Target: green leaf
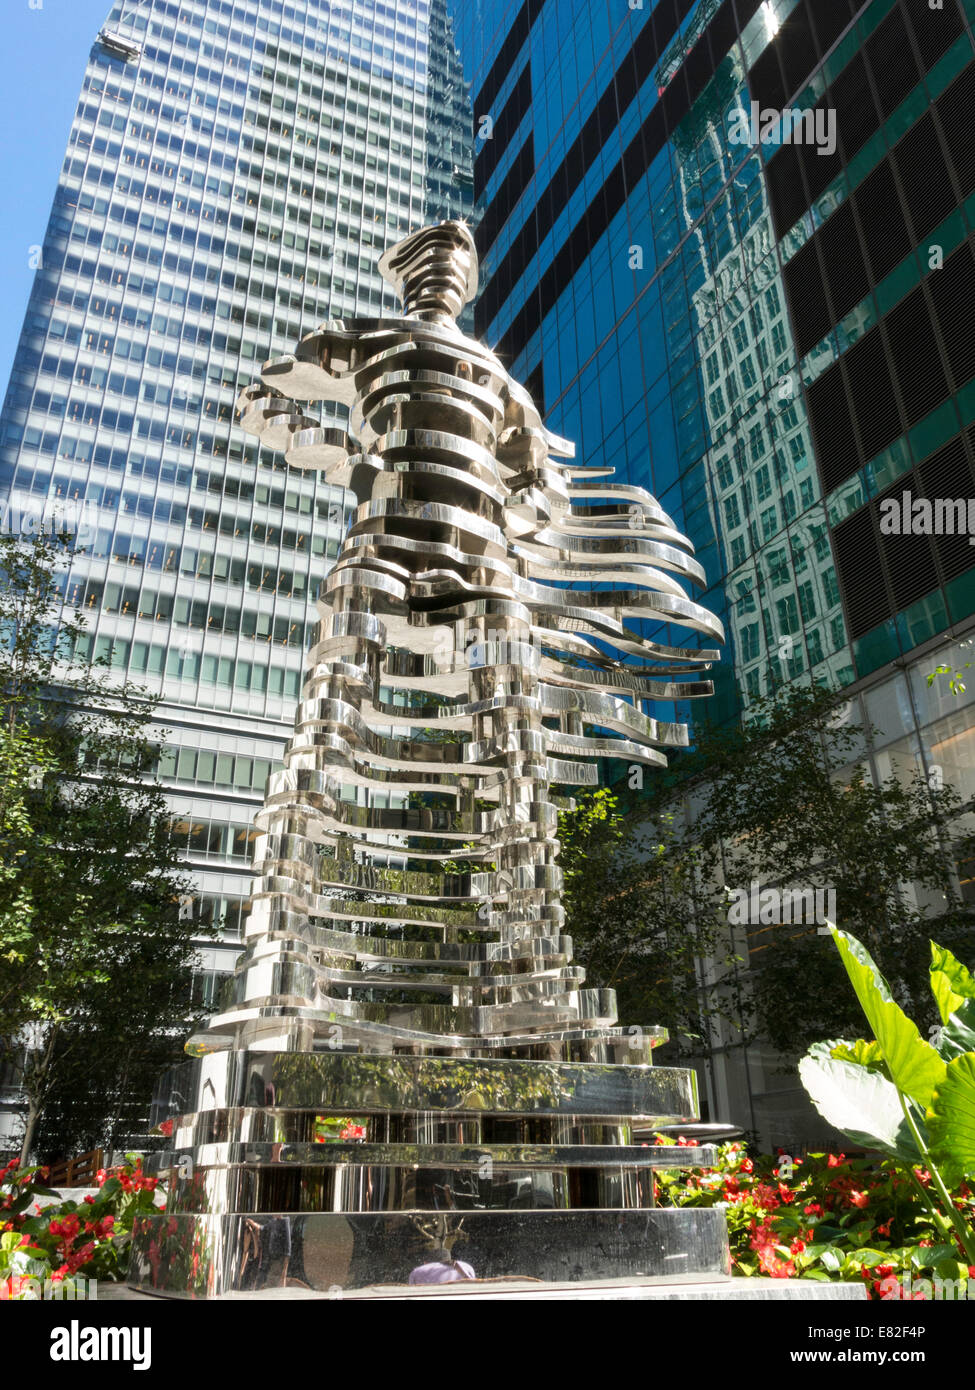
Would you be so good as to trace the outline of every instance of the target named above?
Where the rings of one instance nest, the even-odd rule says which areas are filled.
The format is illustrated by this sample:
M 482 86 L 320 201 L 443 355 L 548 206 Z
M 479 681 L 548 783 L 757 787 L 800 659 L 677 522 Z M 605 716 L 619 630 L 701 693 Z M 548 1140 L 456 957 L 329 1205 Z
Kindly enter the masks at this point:
M 932 958 L 929 970 L 929 978 L 931 989 L 938 1006 L 942 1023 L 947 1024 L 950 1017 L 965 1000 L 975 1000 L 975 980 L 967 968 L 946 948 L 939 946 L 932 941 L 930 945 Z
M 843 1041 L 829 1044 L 829 1055 L 834 1058 L 849 1061 L 869 1069 L 880 1071 L 884 1076 L 889 1074 L 880 1045 L 876 1040 L 857 1039 L 853 1044 Z
M 944 1077 L 945 1063 L 932 1046 L 922 1038 L 916 1026 L 893 999 L 887 984 L 868 952 L 857 939 L 834 927 L 830 928 L 850 980 L 882 1051 L 894 1084 L 924 1107 L 929 1105 L 935 1088 Z
M 19 1214 L 32 1204 L 34 1199 L 34 1194 L 29 1190 L 21 1192 L 11 1203 L 10 1206 L 4 1209 L 4 1215 L 6 1219 Z
M 930 1267 L 932 1253 L 937 1250 L 945 1250 L 953 1247 L 941 1246 L 924 1247 L 916 1246 L 910 1249 L 907 1261 L 912 1269 L 921 1270 Z
M 865 1268 L 872 1268 L 880 1264 L 889 1263 L 889 1257 L 888 1252 L 877 1250 L 871 1247 L 863 1247 L 856 1252 L 856 1257 L 861 1266 Z
M 903 1162 L 915 1164 L 923 1159 L 906 1122 L 897 1088 L 882 1074 L 848 1061 L 818 1056 L 811 1051 L 799 1064 L 800 1079 L 816 1108 L 827 1122 L 855 1141 L 869 1148 L 876 1148 Z
M 12 1253 L 9 1263 L 11 1273 L 22 1276 L 42 1279 L 49 1276 L 51 1271 L 51 1266 L 45 1252 L 35 1247 L 24 1247 Z
M 975 1050 L 975 999 L 965 999 L 949 1017 L 942 1029 L 936 1043 L 936 1049 L 941 1057 L 947 1062 L 965 1053 Z
M 928 1114 L 928 1125 L 934 1159 L 953 1174 L 975 1175 L 975 1052 L 967 1052 L 947 1063 L 945 1080 L 937 1087 Z
M 931 1264 L 936 1274 L 943 1280 L 962 1280 L 966 1285 L 968 1280 L 968 1266 L 959 1262 L 957 1250 L 952 1247 L 951 1254 Z

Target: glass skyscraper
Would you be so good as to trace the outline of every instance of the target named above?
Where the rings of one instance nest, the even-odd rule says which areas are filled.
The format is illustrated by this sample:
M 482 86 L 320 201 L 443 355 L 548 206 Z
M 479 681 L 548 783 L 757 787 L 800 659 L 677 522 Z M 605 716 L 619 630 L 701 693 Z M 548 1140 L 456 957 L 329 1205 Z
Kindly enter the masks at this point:
M 974 0 L 694 0 L 559 4 L 553 0 L 483 0 L 454 6 L 478 135 L 474 165 L 483 289 L 477 308 L 477 329 L 545 403 L 549 427 L 581 442 L 580 462 L 614 466 L 623 481 L 648 487 L 693 542 L 711 585 L 702 602 L 723 617 L 730 640 L 707 718 L 729 720 L 786 679 L 847 688 L 854 722 L 874 724 L 881 733 L 862 753 L 877 779 L 919 770 L 975 796 L 974 681 L 962 697 L 925 676 L 942 662 L 959 668 L 975 649 L 975 553 L 967 533 L 889 534 L 881 522 L 892 498 L 975 499 L 975 364 L 970 327 L 975 291 L 975 178 L 970 115 L 975 99 Z M 717 1116 L 746 1115 L 768 1143 L 793 1144 L 807 1109 L 759 1050 L 748 1071 L 725 1069 L 711 1096 Z M 959 879 L 973 897 L 973 865 L 958 864 Z
M 64 586 L 65 604 L 85 611 L 93 653 L 162 697 L 158 725 L 168 731 L 160 772 L 198 889 L 183 911 L 225 925 L 224 943 L 206 946 L 201 988 L 207 1003 L 236 957 L 242 905 L 249 893 L 252 819 L 290 733 L 318 586 L 335 555 L 348 513 L 345 495 L 263 453 L 233 422 L 234 398 L 267 358 L 285 352 L 323 319 L 397 308 L 376 269 L 380 249 L 428 221 L 469 215 L 472 185 L 471 110 L 444 0 L 290 0 L 126 0 L 113 5 L 91 49 L 0 423 L 0 497 L 8 524 L 26 531 L 59 513 L 80 541 Z

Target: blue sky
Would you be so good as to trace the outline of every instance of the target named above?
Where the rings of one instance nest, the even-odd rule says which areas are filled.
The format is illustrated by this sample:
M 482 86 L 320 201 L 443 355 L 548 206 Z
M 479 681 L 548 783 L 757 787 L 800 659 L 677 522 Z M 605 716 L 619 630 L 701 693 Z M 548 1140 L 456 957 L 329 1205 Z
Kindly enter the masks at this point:
M 29 247 L 42 242 L 89 50 L 111 7 L 111 0 L 33 0 L 34 9 L 28 0 L 2 0 L 2 40 L 5 56 L 3 81 L 0 85 L 0 181 L 3 207 L 0 231 L 0 398 L 5 390 L 34 272 L 29 266 Z

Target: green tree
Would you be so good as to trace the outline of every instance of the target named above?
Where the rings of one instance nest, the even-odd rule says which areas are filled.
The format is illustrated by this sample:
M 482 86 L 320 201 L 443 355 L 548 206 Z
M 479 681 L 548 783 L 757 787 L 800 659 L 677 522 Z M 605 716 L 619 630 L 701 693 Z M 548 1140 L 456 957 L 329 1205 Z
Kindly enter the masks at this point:
M 60 540 L 43 537 L 27 542 L 0 537 L 0 912 L 0 1057 L 23 1061 L 24 1119 L 23 1158 L 32 1150 L 41 1117 L 59 1081 L 90 1059 L 89 1096 L 110 1129 L 115 1100 L 109 1092 L 90 1090 L 111 1055 L 121 1068 L 150 1047 L 149 1040 L 183 1032 L 188 1025 L 189 978 L 194 958 L 193 923 L 181 920 L 179 898 L 188 888 L 169 837 L 165 802 L 152 774 L 159 752 L 152 736 L 153 703 L 143 692 L 113 680 L 104 663 L 90 661 L 83 620 L 62 612 L 61 583 L 65 554 Z
M 954 950 L 970 950 L 975 912 L 959 898 L 954 863 L 968 852 L 952 827 L 961 803 L 952 787 L 930 785 L 920 772 L 874 785 L 867 764 L 857 761 L 867 730 L 844 721 L 834 695 L 820 690 L 794 690 L 764 702 L 755 721 L 744 728 L 701 733 L 698 749 L 661 778 L 657 798 L 663 805 L 677 793 L 693 791 L 698 808 L 692 833 L 704 857 L 722 864 L 728 887 L 747 891 L 754 880 L 784 887 L 834 889 L 837 924 L 865 943 L 902 1004 L 933 1026 L 927 987 L 928 938 L 933 932 Z M 754 1028 L 787 1056 L 797 1054 L 822 1036 L 843 1036 L 857 1025 L 856 1005 L 846 988 L 842 964 L 815 925 L 751 927 Z M 925 890 L 916 901 L 911 884 Z
M 704 981 L 700 963 L 707 958 L 731 964 L 730 943 L 723 899 L 709 886 L 700 849 L 678 834 L 673 815 L 664 811 L 645 824 L 623 812 L 618 795 L 606 788 L 576 796 L 576 809 L 560 813 L 560 863 L 565 879 L 566 932 L 573 938 L 575 960 L 586 968 L 588 984 L 616 989 L 621 1023 L 666 1026 L 679 1054 L 708 1055 L 717 1016 L 729 1016 L 732 1003 L 725 984 Z

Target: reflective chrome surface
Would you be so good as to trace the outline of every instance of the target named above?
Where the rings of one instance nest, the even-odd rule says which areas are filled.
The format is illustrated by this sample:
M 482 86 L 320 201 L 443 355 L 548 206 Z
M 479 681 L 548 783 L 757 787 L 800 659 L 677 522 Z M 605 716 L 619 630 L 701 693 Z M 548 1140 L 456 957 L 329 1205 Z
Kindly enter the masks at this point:
M 255 853 L 256 887 L 232 1001 L 192 1043 L 199 1052 L 230 1047 L 306 1051 L 328 1039 L 369 1052 L 444 1050 L 474 1057 L 575 1031 L 597 1039 L 616 1022 L 612 992 L 588 989 L 562 935 L 555 785 L 594 786 L 601 754 L 660 766 L 663 748 L 687 744 L 686 726 L 654 719 L 648 701 L 707 695 L 711 682 L 688 678 L 716 657 L 715 650 L 661 647 L 628 626 L 634 618 L 671 621 L 721 641 L 718 619 L 687 597 L 681 583 L 704 581 L 688 542 L 650 494 L 569 462 L 575 447 L 547 430 L 533 401 L 492 352 L 460 331 L 454 319 L 477 288 L 477 257 L 468 227 L 450 222 L 420 230 L 383 254 L 380 270 L 404 300 L 404 317 L 327 322 L 301 340 L 293 356 L 272 360 L 237 401 L 242 426 L 297 467 L 317 469 L 354 490 L 360 507 L 318 601 L 321 618 L 283 770 L 270 777 Z M 314 416 L 315 401 L 342 401 L 350 407 L 349 432 L 323 427 Z
M 161 1082 L 152 1121 L 157 1124 L 193 1113 L 203 1115 L 228 1109 L 264 1109 L 289 1113 L 321 1107 L 325 1095 L 332 1109 L 384 1113 L 398 1111 L 439 1115 L 488 1114 L 517 1118 L 555 1116 L 599 1119 L 621 1115 L 662 1125 L 695 1119 L 698 1103 L 695 1073 L 684 1069 L 621 1063 L 602 1064 L 492 1058 L 482 1059 L 327 1052 L 314 1053 L 221 1052 L 208 1055 L 173 1070 Z
M 297 468 L 313 468 L 355 492 L 359 510 L 319 596 L 320 620 L 283 769 L 270 777 L 255 850 L 256 879 L 244 953 L 222 1009 L 186 1047 L 198 1058 L 160 1097 L 174 1145 L 169 1215 L 146 1221 L 134 1243 L 133 1279 L 172 1292 L 219 1292 L 260 1285 L 274 1244 L 315 1246 L 341 1288 L 405 1278 L 431 1211 L 464 1209 L 475 1270 L 553 1279 L 665 1271 L 662 1261 L 686 1261 L 684 1273 L 714 1271 L 726 1258 L 719 1213 L 651 1212 L 654 1166 L 708 1162 L 710 1150 L 672 1150 L 633 1141 L 631 1123 L 690 1123 L 698 1114 L 693 1074 L 649 1066 L 664 1029 L 618 1027 L 613 991 L 588 988 L 563 929 L 557 814 L 572 786 L 597 786 L 600 756 L 660 767 L 665 749 L 687 744 L 687 726 L 655 718 L 650 702 L 707 696 L 712 684 L 696 674 L 718 656 L 711 648 L 666 647 L 645 638 L 633 623 L 658 619 L 722 641 L 721 624 L 682 587 L 705 579 L 688 542 L 650 494 L 570 462 L 574 445 L 548 432 L 533 401 L 492 352 L 461 332 L 454 319 L 477 289 L 477 253 L 466 225 L 426 227 L 384 253 L 380 269 L 404 301 L 403 317 L 327 322 L 302 339 L 293 355 L 273 360 L 237 400 L 241 425 Z M 348 405 L 347 432 L 316 419 L 314 401 Z M 187 1240 L 196 1254 L 187 1286 L 180 1271 Z
M 130 1282 L 149 1291 L 190 1298 L 285 1287 L 316 1290 L 328 1298 L 379 1285 L 408 1285 L 411 1273 L 440 1256 L 470 1264 L 478 1278 L 568 1281 L 644 1275 L 670 1281 L 720 1277 L 730 1272 L 725 1214 L 716 1208 L 667 1210 L 607 1211 L 508 1210 L 491 1212 L 333 1213 L 217 1216 L 178 1214 L 137 1223 Z

